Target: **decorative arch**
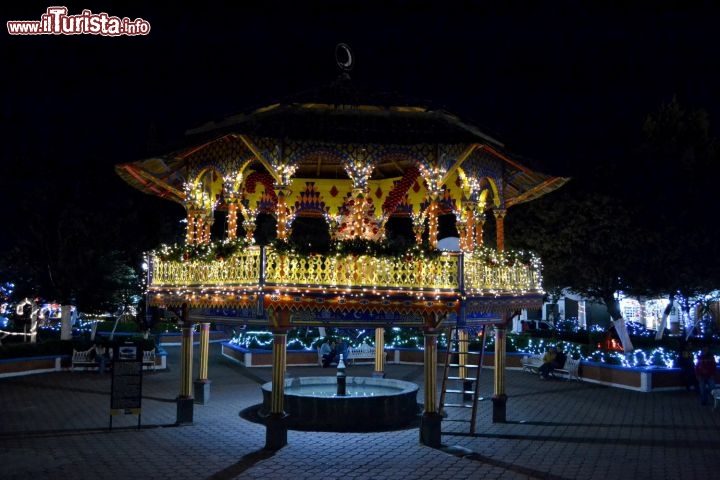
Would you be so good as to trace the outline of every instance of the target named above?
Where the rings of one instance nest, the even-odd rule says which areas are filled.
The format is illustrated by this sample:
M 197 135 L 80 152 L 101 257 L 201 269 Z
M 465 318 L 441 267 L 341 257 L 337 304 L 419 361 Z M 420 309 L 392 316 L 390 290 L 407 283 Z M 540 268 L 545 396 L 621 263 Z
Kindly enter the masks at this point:
M 336 146 L 330 146 L 326 144 L 314 142 L 302 143 L 291 143 L 286 146 L 288 155 L 288 164 L 296 165 L 310 160 L 319 159 L 319 160 L 326 159 L 332 162 L 342 164 L 350 160 L 349 150 L 345 149 L 341 149 Z
M 495 208 L 500 208 L 504 203 L 502 200 L 502 196 L 495 179 L 490 177 L 484 177 L 479 180 L 478 184 L 479 188 L 478 193 L 478 201 L 480 205 L 487 205 L 488 203 Z
M 258 172 L 252 172 L 245 178 L 243 193 L 243 214 L 246 215 L 246 210 L 249 209 L 253 210 L 257 213 L 269 213 L 274 214 L 278 199 L 277 195 L 274 188 L 274 177 L 268 173 Z M 264 187 L 262 192 L 257 191 L 258 183 Z
M 186 204 L 193 208 L 199 209 L 204 211 L 213 210 L 219 201 L 223 193 L 224 187 L 224 181 L 222 173 L 214 167 L 209 166 L 200 170 L 196 176 L 186 183 L 185 190 L 185 194 Z

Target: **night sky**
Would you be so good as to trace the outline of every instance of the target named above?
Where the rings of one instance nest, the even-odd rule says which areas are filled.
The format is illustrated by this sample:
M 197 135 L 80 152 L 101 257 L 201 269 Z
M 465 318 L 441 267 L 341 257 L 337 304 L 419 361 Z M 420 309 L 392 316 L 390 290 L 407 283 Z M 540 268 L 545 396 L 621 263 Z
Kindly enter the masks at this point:
M 149 21 L 152 30 L 145 36 L 53 35 L 25 36 L 2 34 L 2 182 L 8 210 L 31 183 L 44 182 L 59 192 L 82 176 L 105 186 L 114 195 L 133 194 L 113 173 L 113 164 L 146 158 L 153 148 L 177 141 L 185 130 L 236 111 L 245 111 L 333 81 L 339 73 L 334 57 L 336 43 L 347 42 L 357 58 L 351 79 L 368 90 L 399 93 L 447 109 L 505 143 L 510 152 L 537 160 L 547 173 L 581 175 L 588 164 L 619 159 L 624 148 L 637 143 L 645 116 L 675 96 L 685 107 L 707 109 L 716 133 L 720 124 L 720 10 L 715 6 L 690 7 L 681 2 L 642 2 L 644 7 L 627 8 L 620 2 L 494 2 L 504 7 L 477 6 L 488 2 L 438 2 L 417 6 L 415 2 L 292 2 L 293 7 L 274 2 L 244 2 L 230 10 L 205 2 L 192 8 L 179 5 L 171 10 L 146 4 L 86 2 L 67 6 L 71 15 L 83 10 Z M 3 6 L 4 20 L 39 20 L 51 3 L 23 2 L 22 6 Z

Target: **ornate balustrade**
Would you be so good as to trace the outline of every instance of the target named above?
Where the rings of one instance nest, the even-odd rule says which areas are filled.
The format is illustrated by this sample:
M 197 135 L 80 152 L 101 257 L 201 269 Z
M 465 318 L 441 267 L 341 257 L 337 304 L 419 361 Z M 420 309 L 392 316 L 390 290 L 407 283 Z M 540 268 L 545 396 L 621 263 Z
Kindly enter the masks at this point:
M 289 285 L 343 287 L 409 289 L 458 289 L 460 285 L 458 274 L 458 255 L 445 255 L 434 258 L 412 257 L 403 258 L 375 257 L 367 255 L 321 255 L 309 256 L 289 255 L 269 252 L 267 256 L 266 275 L 266 282 L 278 285 Z
M 540 271 L 528 264 L 517 262 L 511 265 L 489 263 L 484 259 L 467 255 L 464 259 L 464 271 L 465 289 L 468 295 L 488 293 L 501 294 L 521 294 L 538 292 L 542 291 Z
M 329 287 L 357 289 L 370 288 L 386 288 L 394 290 L 431 290 L 460 291 L 462 287 L 459 271 L 463 271 L 464 288 L 468 295 L 501 294 L 522 294 L 542 291 L 538 269 L 518 261 L 511 265 L 494 263 L 472 255 L 444 254 L 433 258 L 414 256 L 400 258 L 378 257 L 367 255 L 315 255 L 309 256 L 276 252 L 268 248 L 265 251 L 264 272 L 261 271 L 263 250 L 258 247 L 252 247 L 226 258 L 208 261 L 195 260 L 175 261 L 153 257 L 151 263 L 150 287 L 260 286 Z
M 157 256 L 151 257 L 151 275 L 150 286 L 195 286 L 230 285 L 247 286 L 258 285 L 261 271 L 261 248 L 252 246 L 245 251 L 236 253 L 226 259 L 209 261 L 190 260 L 184 261 L 163 260 Z

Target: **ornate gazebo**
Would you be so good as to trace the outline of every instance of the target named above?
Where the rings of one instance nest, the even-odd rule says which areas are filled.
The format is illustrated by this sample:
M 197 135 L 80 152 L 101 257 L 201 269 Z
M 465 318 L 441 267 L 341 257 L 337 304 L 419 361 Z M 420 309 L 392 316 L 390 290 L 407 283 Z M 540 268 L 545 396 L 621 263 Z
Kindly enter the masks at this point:
M 178 422 L 192 420 L 192 325 L 201 323 L 200 374 L 194 389 L 207 388 L 207 341 L 210 322 L 266 325 L 274 334 L 272 410 L 267 429 L 267 448 L 280 448 L 288 441 L 283 421 L 283 392 L 287 330 L 301 326 L 374 327 L 378 346 L 384 345 L 385 326 L 419 327 L 424 333 L 425 389 L 420 438 L 427 445 L 439 446 L 441 421 L 437 407 L 437 333 L 448 325 L 473 326 L 492 323 L 496 332 L 494 418 L 504 419 L 506 396 L 504 390 L 504 337 L 507 321 L 521 308 L 540 308 L 543 294 L 539 259 L 504 249 L 504 220 L 511 207 L 537 198 L 563 185 L 568 179 L 543 174 L 526 167 L 494 139 L 450 113 L 388 95 L 368 94 L 357 89 L 349 79 L 347 62 L 337 62 L 345 70 L 333 84 L 245 113 L 229 116 L 188 131 L 183 145 L 165 154 L 116 166 L 117 173 L 134 188 L 181 204 L 188 214 L 185 245 L 159 250 L 149 257 L 148 305 L 183 310 L 182 382 L 178 405 Z M 324 219 L 334 250 L 319 252 L 293 250 L 293 222 L 302 216 Z M 415 244 L 397 256 L 382 251 L 389 220 L 404 218 Z M 461 252 L 436 252 L 439 216 L 454 215 Z M 253 239 L 259 215 L 274 217 L 278 241 L 258 246 Z M 484 247 L 483 228 L 487 218 L 495 220 L 495 248 Z M 224 239 L 211 239 L 211 228 L 219 211 L 226 220 Z M 374 374 L 384 375 L 383 352 L 378 347 Z M 349 53 L 345 46 L 339 46 L 338 53 Z

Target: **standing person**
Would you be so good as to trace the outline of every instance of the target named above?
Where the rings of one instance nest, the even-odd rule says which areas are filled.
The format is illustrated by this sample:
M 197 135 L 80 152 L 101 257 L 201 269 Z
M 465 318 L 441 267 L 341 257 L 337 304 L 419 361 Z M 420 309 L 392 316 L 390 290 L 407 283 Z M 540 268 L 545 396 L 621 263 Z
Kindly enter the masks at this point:
M 700 403 L 702 405 L 708 405 L 711 391 L 715 388 L 715 382 L 714 377 L 717 366 L 714 356 L 709 352 L 709 347 L 705 346 L 702 349 L 696 365 L 695 370 L 699 387 Z
M 678 366 L 681 370 L 681 378 L 687 391 L 690 391 L 693 387 L 697 393 L 698 389 L 698 380 L 695 371 L 695 365 L 693 347 L 691 342 L 688 342 L 683 345 L 678 357 Z

